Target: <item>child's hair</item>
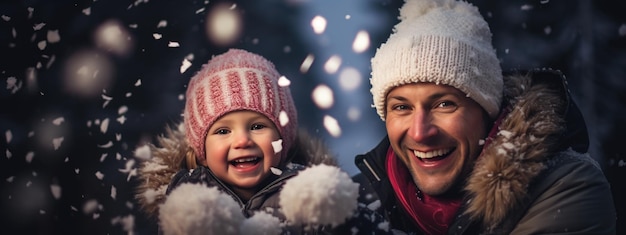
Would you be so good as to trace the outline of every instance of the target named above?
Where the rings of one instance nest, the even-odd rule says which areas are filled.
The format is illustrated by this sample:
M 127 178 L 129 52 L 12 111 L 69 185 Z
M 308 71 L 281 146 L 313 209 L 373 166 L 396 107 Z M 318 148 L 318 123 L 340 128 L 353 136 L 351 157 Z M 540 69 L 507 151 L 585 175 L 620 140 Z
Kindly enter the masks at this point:
M 205 159 L 205 141 L 208 129 L 217 119 L 230 112 L 242 110 L 247 110 L 261 113 L 274 123 L 278 130 L 283 142 L 281 156 L 285 158 L 296 137 L 297 127 L 297 112 L 288 86 L 283 86 L 279 84 L 280 75 L 273 64 L 262 56 L 239 49 L 230 49 L 225 53 L 214 57 L 198 71 L 196 75 L 192 77 L 187 88 L 184 115 L 185 136 L 190 146 L 194 151 L 197 158 L 201 160 Z

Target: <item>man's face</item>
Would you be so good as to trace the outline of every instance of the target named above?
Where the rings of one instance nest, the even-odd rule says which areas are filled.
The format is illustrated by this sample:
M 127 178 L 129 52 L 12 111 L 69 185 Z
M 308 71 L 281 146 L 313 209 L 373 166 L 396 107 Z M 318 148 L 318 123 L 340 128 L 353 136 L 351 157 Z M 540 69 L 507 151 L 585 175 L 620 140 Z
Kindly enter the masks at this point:
M 475 160 L 480 153 L 487 131 L 487 116 L 479 104 L 454 87 L 429 83 L 413 83 L 397 87 L 390 91 L 386 98 L 386 127 L 393 150 L 407 167 L 415 183 L 423 193 L 434 196 L 443 194 L 466 178 Z

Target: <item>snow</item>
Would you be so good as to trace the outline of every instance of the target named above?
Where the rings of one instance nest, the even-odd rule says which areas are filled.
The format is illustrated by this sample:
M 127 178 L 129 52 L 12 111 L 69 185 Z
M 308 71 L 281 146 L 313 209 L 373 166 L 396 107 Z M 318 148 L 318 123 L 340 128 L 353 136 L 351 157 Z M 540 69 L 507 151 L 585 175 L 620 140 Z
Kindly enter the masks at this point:
M 98 171 L 95 173 L 95 176 L 100 180 L 102 180 L 104 178 L 104 174 L 102 172 Z
M 347 173 L 336 167 L 323 164 L 305 168 L 296 176 L 288 180 L 280 193 L 279 203 L 287 219 L 295 224 L 318 225 L 330 225 L 335 226 L 340 224 L 353 215 L 357 206 L 358 188 L 358 184 L 353 182 Z
M 241 223 L 245 218 L 241 212 L 238 203 L 234 201 L 231 197 L 212 187 L 207 187 L 202 185 L 185 183 L 179 186 L 172 191 L 160 208 L 159 218 L 164 235 L 181 235 L 186 234 L 190 235 L 219 234 L 227 235 L 232 234 L 237 234 Z
M 137 168 L 132 167 L 135 165 L 135 161 L 134 159 L 130 159 L 126 162 L 125 166 L 126 167 L 122 169 L 118 169 L 119 172 L 128 174 L 127 175 L 127 181 L 130 181 L 130 178 L 137 175 Z
M 122 217 L 118 216 L 111 219 L 111 224 L 114 225 L 120 224 L 122 227 L 123 231 L 129 232 L 127 233 L 129 234 L 133 234 L 134 229 L 135 225 L 135 217 L 132 215 L 128 215 Z
M 184 59 L 183 59 L 180 69 L 180 73 L 182 74 L 188 70 L 188 68 L 193 64 L 186 58 Z
M 367 208 L 370 210 L 374 211 L 378 210 L 378 207 L 379 209 L 381 205 L 381 201 L 379 200 L 375 200 L 375 201 L 367 205 Z
M 105 118 L 107 119 L 104 119 L 100 125 L 100 130 L 102 133 L 106 133 L 108 129 L 109 123 L 109 118 Z
M 115 200 L 117 196 L 117 188 L 115 186 L 111 186 L 110 193 L 111 198 Z
M 39 24 L 35 24 L 33 27 L 34 31 L 37 31 L 43 28 L 46 24 L 44 23 L 37 23 Z
M 29 151 L 26 155 L 25 159 L 27 163 L 31 163 L 35 155 L 35 153 L 31 151 Z
M 279 114 L 279 121 L 281 126 L 286 126 L 289 122 L 289 118 L 287 113 L 283 110 L 281 110 L 281 112 Z
M 282 175 L 283 171 L 282 173 L 282 170 L 279 169 L 274 167 L 271 167 L 270 169 L 273 174 L 278 175 Z
M 43 41 L 38 42 L 37 45 L 40 50 L 44 50 L 46 47 L 47 46 L 47 42 L 42 40 Z
M 282 139 L 278 139 L 280 140 L 272 141 L 271 144 L 273 148 L 274 153 L 277 154 L 275 153 L 280 153 L 283 149 L 283 141 Z
M 121 115 L 127 112 L 128 111 L 128 107 L 126 105 L 122 105 L 118 110 L 118 114 Z M 136 81 L 140 84 L 141 82 L 141 80 Z
M 90 214 L 94 212 L 98 209 L 99 205 L 98 201 L 95 199 L 89 199 L 91 200 L 87 200 L 84 204 L 82 210 L 84 214 Z
M 59 118 L 55 118 L 52 122 L 52 123 L 57 126 L 61 125 L 65 120 L 64 117 L 57 117 Z
M 7 144 L 10 143 L 13 137 L 12 131 L 10 130 L 6 130 L 5 133 L 6 142 Z
M 170 41 L 169 43 L 168 41 L 168 47 L 177 48 L 175 47 L 180 47 L 180 44 L 179 43 L 174 41 Z
M 144 163 L 146 172 L 159 172 L 168 167 L 162 162 L 154 162 L 146 144 L 163 130 L 164 125 L 178 120 L 185 98 L 184 91 L 192 69 L 198 66 L 193 57 L 204 60 L 228 46 L 246 48 L 270 57 L 283 75 L 278 84 L 292 89 L 301 125 L 329 143 L 341 166 L 349 174 L 357 173 L 352 158 L 372 148 L 384 134 L 384 125 L 373 112 L 368 87 L 369 59 L 389 32 L 398 9 L 393 1 L 372 8 L 358 2 L 290 1 L 280 3 L 253 3 L 229 4 L 217 14 L 207 0 L 181 3 L 170 9 L 158 1 L 134 0 L 129 2 L 92 1 L 77 5 L 73 3 L 45 4 L 41 1 L 24 4 L 9 4 L 0 16 L 5 34 L 0 43 L 6 51 L 0 73 L 4 83 L 2 108 L 5 115 L 0 122 L 6 141 L 2 165 L 6 168 L 7 187 L 2 196 L 16 202 L 21 197 L 11 187 L 41 188 L 40 196 L 51 203 L 61 203 L 63 208 L 41 203 L 32 204 L 29 210 L 5 210 L 4 215 L 10 215 L 7 224 L 29 225 L 36 221 L 54 221 L 58 218 L 79 217 L 81 205 L 92 198 L 96 201 L 93 211 L 82 216 L 88 218 L 84 226 L 109 234 L 119 234 L 120 227 L 129 234 L 145 229 L 144 217 L 133 204 L 133 179 L 138 173 L 138 162 Z M 620 45 L 626 37 L 626 24 L 606 9 L 604 3 L 590 3 L 600 16 L 587 23 L 594 30 L 593 45 L 588 39 L 567 37 L 582 18 L 566 16 L 573 4 L 543 0 L 533 3 L 482 4 L 496 7 L 485 9 L 504 66 L 523 68 L 554 63 L 550 58 L 566 58 L 558 62 L 574 84 L 571 88 L 588 120 L 590 135 L 606 158 L 608 166 L 622 172 L 626 166 L 623 154 L 604 142 L 619 140 L 619 128 L 613 126 L 624 118 L 618 94 L 623 90 L 623 72 L 619 69 L 624 58 Z M 233 27 L 217 31 L 231 44 L 218 46 L 206 34 L 212 23 L 226 22 Z M 165 186 L 145 191 L 143 196 L 152 202 L 165 193 Z M 577 55 L 582 46 L 593 51 L 596 56 Z M 324 85 L 326 94 L 314 95 L 314 88 Z M 281 125 L 288 123 L 289 119 L 282 111 L 279 120 Z M 592 74 L 579 71 L 596 65 Z M 380 201 L 367 205 L 370 209 L 380 207 Z M 53 121 L 40 128 L 39 120 Z M 283 152 L 282 146 L 276 145 L 275 152 Z M 560 12 L 553 10 L 560 7 L 566 10 Z M 285 8 L 294 9 L 290 13 L 284 12 Z M 563 57 L 563 50 L 572 56 Z M 256 219 L 267 218 L 264 213 Z M 208 17 L 223 14 L 222 18 Z M 282 173 L 272 168 L 274 174 Z M 65 130 L 60 132 L 45 129 Z
M 281 87 L 288 87 L 291 83 L 291 82 L 288 78 L 284 76 L 280 76 L 278 80 L 278 85 Z
M 62 188 L 57 184 L 53 184 L 51 185 L 50 186 L 51 192 L 53 196 L 55 199 L 59 199 L 61 196 Z
M 6 87 L 7 90 L 11 90 L 11 93 L 14 94 L 22 87 L 22 81 L 18 81 L 15 77 L 8 77 L 6 83 L 7 84 Z
M 135 158 L 136 158 L 143 161 L 149 160 L 152 158 L 150 149 L 149 145 L 143 145 L 135 149 L 134 154 Z
M 57 138 L 53 138 L 52 142 L 54 150 L 58 150 L 59 149 L 61 145 L 64 140 L 64 137 L 59 137 Z
M 47 41 L 50 43 L 55 43 L 60 42 L 60 35 L 58 30 L 48 30 L 47 35 Z

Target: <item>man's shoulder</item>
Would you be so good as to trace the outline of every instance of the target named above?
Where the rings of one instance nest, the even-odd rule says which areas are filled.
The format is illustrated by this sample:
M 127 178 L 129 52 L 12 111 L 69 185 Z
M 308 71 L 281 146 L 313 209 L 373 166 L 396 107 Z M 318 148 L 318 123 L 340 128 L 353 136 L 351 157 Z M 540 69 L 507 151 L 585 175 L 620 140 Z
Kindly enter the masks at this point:
M 580 153 L 575 151 L 571 149 L 567 149 L 556 154 L 552 157 L 547 160 L 546 164 L 548 175 L 556 174 L 562 177 L 570 175 L 575 175 L 572 177 L 590 177 L 594 176 L 598 174 L 603 174 L 601 167 L 598 162 L 594 159 L 587 153 Z

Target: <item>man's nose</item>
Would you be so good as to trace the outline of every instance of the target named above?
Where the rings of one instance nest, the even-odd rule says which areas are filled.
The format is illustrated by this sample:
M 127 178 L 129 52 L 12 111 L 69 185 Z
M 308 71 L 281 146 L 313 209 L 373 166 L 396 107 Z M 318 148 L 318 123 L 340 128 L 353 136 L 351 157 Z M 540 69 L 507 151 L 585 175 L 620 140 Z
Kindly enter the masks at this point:
M 426 140 L 436 135 L 438 131 L 437 126 L 433 124 L 432 117 L 426 112 L 419 111 L 413 114 L 412 122 L 408 130 L 408 134 L 413 140 L 417 142 L 421 142 Z

